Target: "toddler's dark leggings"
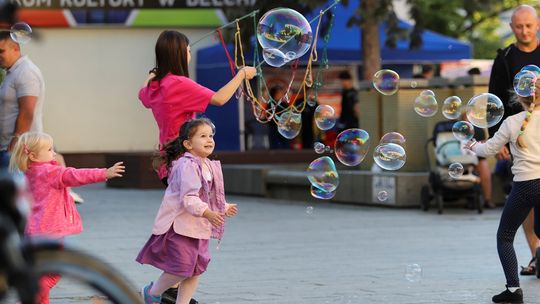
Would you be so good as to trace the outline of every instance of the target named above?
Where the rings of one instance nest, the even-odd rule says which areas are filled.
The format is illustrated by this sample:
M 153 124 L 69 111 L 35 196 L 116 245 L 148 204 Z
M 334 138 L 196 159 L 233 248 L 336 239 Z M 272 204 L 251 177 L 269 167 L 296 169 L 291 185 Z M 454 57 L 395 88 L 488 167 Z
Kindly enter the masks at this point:
M 540 236 L 540 178 L 534 180 L 514 182 L 512 188 L 503 210 L 497 233 L 497 248 L 499 256 L 505 275 L 508 287 L 519 287 L 518 265 L 513 244 L 516 232 L 525 219 L 532 208 L 535 210 L 535 221 L 534 223 L 536 236 Z

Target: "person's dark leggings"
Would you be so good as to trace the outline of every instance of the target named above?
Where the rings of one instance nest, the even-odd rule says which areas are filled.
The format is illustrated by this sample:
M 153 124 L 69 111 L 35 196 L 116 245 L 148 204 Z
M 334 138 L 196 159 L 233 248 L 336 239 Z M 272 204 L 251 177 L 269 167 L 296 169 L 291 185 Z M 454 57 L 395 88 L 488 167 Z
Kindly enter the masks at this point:
M 499 256 L 505 275 L 508 287 L 519 287 L 518 269 L 518 265 L 513 243 L 517 230 L 523 222 L 532 208 L 536 209 L 534 223 L 536 236 L 540 236 L 540 179 L 530 180 L 531 181 L 514 182 L 509 196 L 502 213 L 497 234 L 497 247 Z

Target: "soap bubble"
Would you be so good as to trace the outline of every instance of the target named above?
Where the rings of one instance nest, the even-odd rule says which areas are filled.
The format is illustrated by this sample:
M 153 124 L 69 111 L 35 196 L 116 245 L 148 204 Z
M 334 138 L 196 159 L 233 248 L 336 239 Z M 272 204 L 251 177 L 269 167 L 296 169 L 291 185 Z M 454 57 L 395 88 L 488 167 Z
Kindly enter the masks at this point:
M 524 97 L 528 97 L 534 95 L 535 89 L 535 84 L 537 77 L 535 73 L 530 71 L 524 70 L 526 71 L 521 71 L 516 74 L 513 81 L 513 88 L 517 95 Z
M 384 95 L 391 95 L 397 92 L 399 88 L 399 75 L 395 71 L 387 69 L 383 69 L 376 72 L 373 77 L 373 85 L 375 89 L 379 92 Z
M 535 74 L 538 78 L 540 75 L 540 69 L 537 65 L 531 64 L 529 65 L 527 65 L 520 70 L 520 72 L 523 71 L 529 71 L 535 73 Z
M 424 96 L 428 95 L 433 96 L 435 97 L 435 93 L 431 90 L 424 90 L 418 95 L 423 96 Z
M 339 176 L 334 163 L 332 159 L 327 156 L 323 156 L 311 162 L 307 170 L 307 176 L 311 184 L 315 187 L 327 192 L 332 192 L 338 187 L 339 183 Z
M 427 95 L 419 95 L 415 100 L 414 105 L 414 109 L 416 113 L 423 117 L 431 117 L 435 115 L 437 113 L 438 107 L 437 101 L 433 95 L 425 94 Z
M 416 88 L 418 84 L 417 83 L 416 81 L 411 81 L 410 84 L 411 89 L 412 88 Z
M 26 23 L 22 22 L 18 22 L 13 25 L 10 30 L 10 37 L 16 42 L 20 44 L 24 44 L 30 41 L 32 37 L 31 38 L 32 31 L 31 27 Z
M 260 19 L 257 28 L 257 38 L 262 48 L 266 50 L 268 54 L 277 54 L 276 50 L 281 53 L 284 60 L 289 61 L 300 57 L 306 53 L 310 48 L 313 38 L 311 26 L 304 16 L 296 11 L 289 8 L 275 8 L 265 13 Z
M 384 134 L 380 141 L 379 144 L 392 143 L 397 144 L 403 147 L 404 146 L 406 141 L 405 137 L 401 134 L 397 132 L 391 132 Z
M 444 100 L 442 109 L 442 113 L 445 118 L 453 120 L 459 118 L 461 114 L 461 106 L 462 102 L 460 98 L 457 96 L 450 96 Z
M 307 207 L 306 208 L 306 214 L 311 215 L 313 214 L 314 208 L 313 206 L 309 206 Z
M 467 117 L 469 122 L 475 126 L 481 128 L 489 128 L 495 125 L 500 122 L 504 114 L 504 108 L 503 104 L 499 98 L 495 95 L 490 93 L 483 93 L 470 99 L 467 105 L 466 112 Z
M 423 272 L 421 266 L 417 264 L 410 264 L 406 266 L 405 273 L 405 277 L 408 281 L 413 283 L 420 282 L 422 279 Z
M 461 141 L 467 141 L 473 138 L 475 132 L 472 124 L 466 121 L 458 121 L 453 124 L 452 128 L 452 132 L 455 138 Z
M 343 164 L 347 166 L 355 166 L 361 163 L 367 154 L 369 147 L 369 134 L 364 130 L 356 128 L 352 128 L 343 131 L 337 136 L 335 146 L 335 154 L 339 161 Z
M 268 48 L 264 48 L 263 51 L 263 57 L 264 61 L 268 63 L 271 66 L 276 67 L 280 67 L 284 65 L 289 61 L 281 51 L 277 49 Z
M 312 185 L 311 186 L 311 194 L 314 198 L 327 200 L 331 199 L 335 196 L 336 190 L 328 192 L 321 189 Z
M 314 115 L 314 119 L 316 124 L 319 129 L 324 130 L 328 130 L 335 126 L 336 120 L 334 108 L 328 105 L 319 105 L 316 109 Z
M 314 145 L 314 150 L 317 154 L 321 154 L 324 153 L 326 148 L 324 144 L 319 142 L 315 142 Z
M 300 132 L 302 124 L 301 121 L 301 117 L 300 113 L 295 113 L 291 111 L 287 111 L 279 116 L 277 121 L 278 131 L 282 136 L 288 139 L 291 139 L 297 136 Z
M 460 163 L 453 163 L 449 165 L 448 170 L 450 177 L 454 178 L 458 178 L 462 176 L 464 172 L 464 168 L 462 164 Z
M 391 143 L 387 143 L 385 144 L 381 144 L 376 147 L 373 153 L 373 157 L 375 162 L 382 168 L 388 170 L 397 170 L 401 168 L 405 164 L 406 160 L 406 153 L 403 147 L 399 145 Z
M 383 190 L 379 191 L 377 195 L 377 199 L 382 202 L 386 201 L 388 199 L 388 195 L 387 191 Z

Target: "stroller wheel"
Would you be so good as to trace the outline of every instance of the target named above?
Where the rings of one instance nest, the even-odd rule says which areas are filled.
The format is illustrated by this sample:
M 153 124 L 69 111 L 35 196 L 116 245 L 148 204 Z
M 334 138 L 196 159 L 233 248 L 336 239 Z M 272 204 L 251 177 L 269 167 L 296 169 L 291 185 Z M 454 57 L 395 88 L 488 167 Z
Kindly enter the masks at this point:
M 430 207 L 430 202 L 432 198 L 429 185 L 423 185 L 421 189 L 421 207 L 423 211 L 428 211 Z

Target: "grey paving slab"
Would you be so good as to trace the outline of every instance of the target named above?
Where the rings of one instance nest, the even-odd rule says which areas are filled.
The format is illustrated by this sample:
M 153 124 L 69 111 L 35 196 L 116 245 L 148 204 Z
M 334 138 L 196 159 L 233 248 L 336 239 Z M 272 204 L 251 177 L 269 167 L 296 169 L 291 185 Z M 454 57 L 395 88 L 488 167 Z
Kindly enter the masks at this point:
M 446 214 L 438 215 L 435 211 L 426 213 L 415 209 L 394 209 L 331 204 L 326 202 L 312 203 L 265 199 L 257 197 L 228 197 L 228 201 L 239 203 L 239 215 L 228 222 L 224 239 L 218 249 L 216 241 L 211 242 L 212 261 L 207 272 L 203 274 L 196 296 L 200 303 L 215 304 L 240 303 L 322 303 L 490 303 L 491 296 L 504 288 L 504 278 L 496 251 L 495 236 L 501 209 L 487 211 L 479 216 L 475 211 L 458 208 L 445 210 Z M 87 201 L 79 207 L 84 221 L 84 232 L 68 242 L 101 258 L 119 270 L 137 288 L 157 277 L 160 272 L 150 266 L 140 265 L 133 260 L 148 237 L 163 192 L 156 190 L 127 190 L 109 189 L 99 184 L 76 189 Z M 52 303 L 88 303 L 90 299 L 66 284 L 60 284 L 52 293 Z M 540 303 L 540 280 L 532 277 L 521 277 L 526 303 Z M 526 263 L 530 258 L 523 234 L 519 232 L 516 238 L 516 247 L 520 264 Z M 411 282 L 405 278 L 406 265 L 418 264 L 422 270 L 421 282 Z M 307 206 L 313 206 L 313 213 L 308 212 Z

